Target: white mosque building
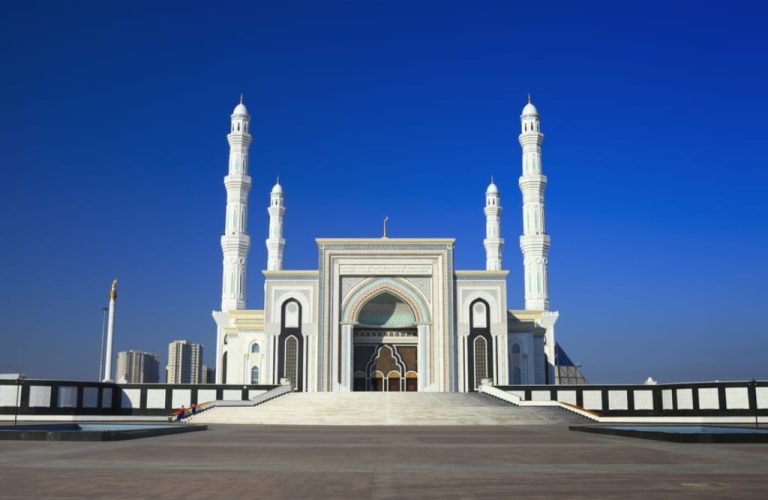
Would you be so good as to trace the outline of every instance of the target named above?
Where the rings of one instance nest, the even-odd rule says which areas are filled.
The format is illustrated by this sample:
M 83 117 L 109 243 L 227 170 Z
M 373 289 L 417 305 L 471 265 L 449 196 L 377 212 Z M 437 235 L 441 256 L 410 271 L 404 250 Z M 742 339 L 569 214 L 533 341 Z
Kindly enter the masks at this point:
M 227 195 L 225 232 L 221 238 L 223 269 L 221 310 L 212 312 L 216 325 L 216 382 L 231 384 L 276 384 L 288 378 L 297 391 L 408 391 L 457 392 L 474 391 L 485 378 L 496 384 L 557 384 L 555 326 L 559 312 L 549 310 L 547 257 L 551 240 L 545 230 L 544 195 L 547 179 L 542 173 L 540 116 L 530 98 L 521 113 L 522 174 L 518 182 L 522 193 L 523 233 L 520 238 L 524 269 L 525 309 L 507 309 L 507 273 L 502 267 L 501 206 L 499 190 L 492 180 L 485 193 L 486 270 L 458 270 L 454 268 L 454 238 L 388 239 L 385 224 L 382 238 L 316 238 L 319 256 L 319 270 L 291 270 L 283 269 L 285 196 L 279 181 L 271 191 L 268 211 L 270 219 L 263 309 L 249 309 L 246 305 L 247 258 L 251 240 L 247 232 L 248 198 L 252 183 L 248 174 L 249 128 L 250 117 L 241 97 L 231 116 L 229 171 L 224 179 Z

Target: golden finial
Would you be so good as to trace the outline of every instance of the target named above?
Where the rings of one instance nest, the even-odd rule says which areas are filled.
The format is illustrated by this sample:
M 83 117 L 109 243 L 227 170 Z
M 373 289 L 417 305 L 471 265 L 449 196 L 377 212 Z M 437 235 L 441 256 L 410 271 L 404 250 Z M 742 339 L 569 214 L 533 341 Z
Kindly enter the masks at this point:
M 117 297 L 117 290 L 116 292 L 117 284 L 117 279 L 113 279 L 109 296 L 111 300 L 115 300 Z
M 387 223 L 389 219 L 386 215 L 383 221 L 383 234 L 382 238 L 385 239 L 388 237 L 387 234 Z

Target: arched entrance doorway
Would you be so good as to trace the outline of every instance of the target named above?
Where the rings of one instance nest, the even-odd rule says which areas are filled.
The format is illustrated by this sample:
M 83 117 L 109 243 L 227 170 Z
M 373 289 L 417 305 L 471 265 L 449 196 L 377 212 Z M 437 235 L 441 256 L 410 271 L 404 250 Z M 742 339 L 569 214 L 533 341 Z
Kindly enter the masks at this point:
M 481 299 L 476 299 L 470 306 L 470 331 L 467 341 L 468 390 L 477 391 L 482 380 L 486 378 L 493 378 L 494 370 L 494 359 L 493 342 L 490 327 L 490 310 L 487 302 Z
M 302 311 L 301 306 L 295 299 L 289 299 L 282 305 L 281 330 L 277 340 L 277 380 L 284 378 L 290 379 L 296 391 L 303 391 L 304 367 L 304 338 L 301 330 L 302 320 Z
M 415 314 L 411 306 L 395 294 L 385 291 L 368 300 L 360 309 L 353 332 L 354 357 L 353 362 L 354 378 L 353 391 L 370 391 L 395 392 L 416 391 L 418 387 L 418 368 L 417 361 L 418 339 Z

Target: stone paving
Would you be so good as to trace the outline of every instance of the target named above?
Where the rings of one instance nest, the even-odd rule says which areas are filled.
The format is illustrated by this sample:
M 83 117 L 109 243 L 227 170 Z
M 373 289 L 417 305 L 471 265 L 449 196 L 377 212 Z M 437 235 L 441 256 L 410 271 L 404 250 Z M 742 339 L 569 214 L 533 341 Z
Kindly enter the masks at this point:
M 535 426 L 464 426 L 388 427 L 211 425 L 209 431 L 119 442 L 87 443 L 65 442 L 0 442 L 0 498 L 23 498 L 325 498 L 543 498 L 563 495 L 572 498 L 766 498 L 768 494 L 768 444 L 682 444 L 571 432 L 562 424 Z

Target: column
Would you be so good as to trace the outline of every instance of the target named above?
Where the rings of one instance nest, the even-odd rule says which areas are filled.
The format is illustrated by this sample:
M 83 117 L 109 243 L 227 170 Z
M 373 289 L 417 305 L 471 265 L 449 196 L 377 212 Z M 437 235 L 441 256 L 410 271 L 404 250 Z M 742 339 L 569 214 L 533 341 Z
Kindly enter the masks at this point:
M 341 366 L 340 383 L 342 392 L 351 392 L 353 388 L 353 336 L 354 324 L 341 324 Z
M 429 372 L 430 366 L 430 329 L 429 325 L 426 324 L 417 326 L 417 336 L 418 340 L 417 353 L 418 381 L 418 391 L 428 391 L 430 384 L 430 376 Z

